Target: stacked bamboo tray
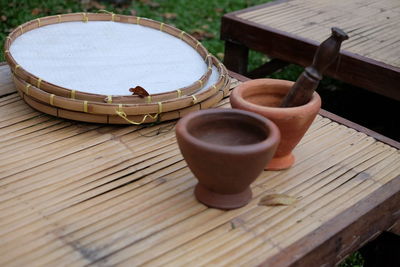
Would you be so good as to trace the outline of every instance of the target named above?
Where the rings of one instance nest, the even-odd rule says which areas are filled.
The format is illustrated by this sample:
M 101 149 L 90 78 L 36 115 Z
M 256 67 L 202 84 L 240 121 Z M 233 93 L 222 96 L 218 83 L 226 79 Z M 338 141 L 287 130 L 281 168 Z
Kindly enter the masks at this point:
M 54 116 L 69 119 L 88 122 L 114 124 L 138 124 L 170 120 L 182 117 L 189 112 L 210 107 L 216 104 L 229 92 L 229 79 L 226 68 L 213 56 L 206 49 L 203 45 L 190 35 L 169 25 L 148 19 L 132 16 L 119 15 L 107 12 L 108 13 L 79 13 L 51 16 L 33 20 L 18 27 L 7 37 L 5 45 L 5 57 L 13 73 L 14 82 L 19 93 L 26 103 L 35 109 Z M 109 21 L 115 23 L 134 24 L 160 31 L 181 40 L 190 46 L 204 61 L 205 70 L 204 74 L 191 84 L 178 88 L 172 88 L 164 92 L 152 94 L 147 96 L 131 95 L 105 95 L 75 90 L 54 84 L 31 73 L 25 69 L 23 64 L 18 62 L 13 55 L 12 46 L 17 38 L 38 28 L 61 23 L 76 22 L 89 23 L 95 21 Z M 211 82 L 210 77 L 215 75 L 219 76 Z

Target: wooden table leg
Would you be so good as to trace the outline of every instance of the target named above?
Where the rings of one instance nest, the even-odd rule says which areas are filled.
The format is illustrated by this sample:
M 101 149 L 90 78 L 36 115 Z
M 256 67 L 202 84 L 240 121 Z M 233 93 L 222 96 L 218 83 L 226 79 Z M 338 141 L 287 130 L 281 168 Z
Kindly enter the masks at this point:
M 230 70 L 240 74 L 245 75 L 247 74 L 248 58 L 248 51 L 249 51 L 247 47 L 237 43 L 231 42 L 227 40 L 226 42 L 225 40 L 225 48 L 224 63 L 226 67 Z

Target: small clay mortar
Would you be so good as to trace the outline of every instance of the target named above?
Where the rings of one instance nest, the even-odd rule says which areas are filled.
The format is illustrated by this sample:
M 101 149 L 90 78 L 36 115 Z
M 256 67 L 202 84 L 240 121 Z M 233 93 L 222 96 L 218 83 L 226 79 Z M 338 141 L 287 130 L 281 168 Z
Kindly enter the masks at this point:
M 210 207 L 225 209 L 232 209 L 244 206 L 251 200 L 252 196 L 250 185 L 259 175 L 267 163 L 273 156 L 280 138 L 279 130 L 271 121 L 257 114 L 241 110 L 227 109 L 209 109 L 191 113 L 180 119 L 176 127 L 176 135 L 179 147 L 190 169 L 198 180 L 194 194 L 199 201 Z
M 279 170 L 291 167 L 295 161 L 292 151 L 302 138 L 320 110 L 321 102 L 320 96 L 315 91 L 310 101 L 304 105 L 293 107 L 279 107 L 283 99 L 293 86 L 293 82 L 284 80 L 272 79 L 255 79 L 241 84 L 233 90 L 230 97 L 230 101 L 233 108 L 254 112 L 263 116 L 274 122 L 279 128 L 281 135 L 281 140 L 273 159 L 266 165 L 265 170 Z

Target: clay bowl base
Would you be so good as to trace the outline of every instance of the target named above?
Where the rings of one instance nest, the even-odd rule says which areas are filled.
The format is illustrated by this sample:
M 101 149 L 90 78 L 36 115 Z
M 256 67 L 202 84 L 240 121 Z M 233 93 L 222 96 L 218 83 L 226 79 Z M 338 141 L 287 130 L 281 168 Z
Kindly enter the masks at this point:
M 236 194 L 221 194 L 213 192 L 209 190 L 205 187 L 198 183 L 195 188 L 194 194 L 197 200 L 209 207 L 221 209 L 235 209 L 244 206 L 249 203 L 252 198 L 252 192 L 249 187 L 244 191 L 240 193 Z
M 274 171 L 287 169 L 291 167 L 294 163 L 295 162 L 295 158 L 293 154 L 291 153 L 287 155 L 282 157 L 274 157 L 267 165 L 264 170 Z

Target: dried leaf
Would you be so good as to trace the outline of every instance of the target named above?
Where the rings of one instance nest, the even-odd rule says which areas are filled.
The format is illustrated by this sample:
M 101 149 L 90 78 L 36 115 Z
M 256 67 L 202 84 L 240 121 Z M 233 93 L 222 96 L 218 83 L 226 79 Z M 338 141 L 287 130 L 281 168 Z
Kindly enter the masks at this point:
M 140 2 L 153 8 L 157 8 L 161 5 L 159 4 L 160 3 L 154 2 L 151 0 L 139 0 Z
M 224 59 L 224 53 L 220 52 L 216 54 L 219 59 L 222 60 Z
M 258 205 L 267 206 L 278 206 L 282 205 L 287 206 L 291 205 L 297 202 L 297 199 L 291 196 L 283 194 L 271 194 L 263 197 L 261 199 L 258 204 Z
M 136 86 L 135 88 L 130 88 L 129 91 L 132 92 L 132 95 L 137 95 L 141 97 L 144 97 L 149 95 L 149 94 L 144 88 L 140 86 Z
M 215 12 L 219 13 L 223 13 L 224 11 L 224 9 L 222 8 L 215 8 Z
M 137 14 L 136 10 L 132 9 L 131 8 L 130 13 L 132 16 L 136 16 Z
M 40 8 L 34 8 L 31 12 L 31 14 L 35 16 L 40 14 L 44 11 Z
M 102 10 L 106 9 L 106 6 L 105 5 L 100 3 L 96 1 L 90 1 L 90 7 L 97 9 Z
M 201 29 L 195 29 L 191 31 L 191 35 L 198 40 L 210 39 L 215 37 L 214 34 L 211 33 Z
M 169 19 L 176 19 L 177 18 L 177 14 L 175 13 L 167 13 L 169 12 L 163 14 L 163 16 L 164 18 Z
M 7 16 L 3 15 L 1 15 L 0 20 L 3 21 L 3 22 L 7 20 Z
M 206 25 L 202 25 L 201 28 L 204 29 L 209 29 L 209 25 L 205 24 Z

